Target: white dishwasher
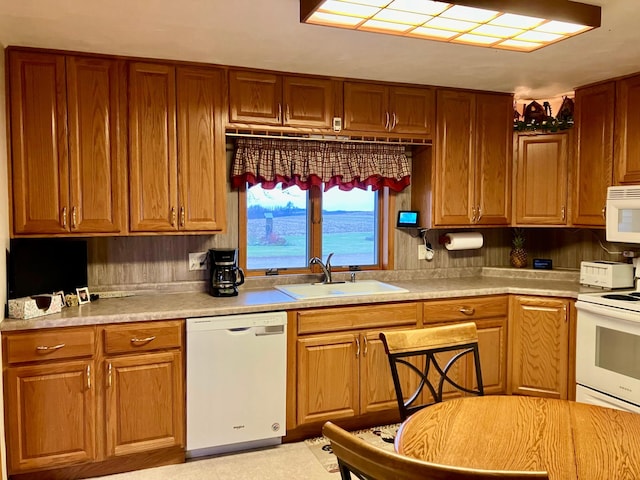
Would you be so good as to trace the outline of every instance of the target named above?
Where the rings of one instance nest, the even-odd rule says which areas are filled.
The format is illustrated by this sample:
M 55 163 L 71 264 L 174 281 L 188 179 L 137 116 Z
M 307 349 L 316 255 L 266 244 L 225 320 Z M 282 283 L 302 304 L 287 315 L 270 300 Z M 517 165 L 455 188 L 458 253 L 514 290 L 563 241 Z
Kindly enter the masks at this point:
M 186 345 L 187 457 L 195 457 L 278 444 L 286 432 L 285 414 L 286 404 L 286 327 L 287 319 L 285 311 L 272 313 L 249 314 L 186 319 L 187 340 Z

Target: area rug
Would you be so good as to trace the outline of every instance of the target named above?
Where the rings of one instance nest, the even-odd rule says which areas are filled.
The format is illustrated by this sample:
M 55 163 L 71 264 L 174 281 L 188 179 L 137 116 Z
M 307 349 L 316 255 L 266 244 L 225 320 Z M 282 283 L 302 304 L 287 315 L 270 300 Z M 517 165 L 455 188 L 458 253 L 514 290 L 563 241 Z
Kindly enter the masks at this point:
M 371 444 L 383 449 L 390 451 L 394 451 L 394 441 L 400 424 L 389 425 L 374 427 L 367 429 L 351 432 Z M 327 471 L 333 473 L 339 471 L 336 457 L 332 451 L 329 440 L 322 436 L 305 440 L 305 443 L 314 455 Z

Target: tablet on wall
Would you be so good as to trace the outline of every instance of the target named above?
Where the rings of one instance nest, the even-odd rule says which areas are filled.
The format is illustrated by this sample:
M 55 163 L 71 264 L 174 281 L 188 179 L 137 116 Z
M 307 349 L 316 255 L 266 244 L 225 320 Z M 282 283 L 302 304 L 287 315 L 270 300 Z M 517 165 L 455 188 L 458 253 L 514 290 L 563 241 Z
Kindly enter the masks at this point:
M 398 211 L 397 228 L 418 228 L 418 217 L 419 211 Z

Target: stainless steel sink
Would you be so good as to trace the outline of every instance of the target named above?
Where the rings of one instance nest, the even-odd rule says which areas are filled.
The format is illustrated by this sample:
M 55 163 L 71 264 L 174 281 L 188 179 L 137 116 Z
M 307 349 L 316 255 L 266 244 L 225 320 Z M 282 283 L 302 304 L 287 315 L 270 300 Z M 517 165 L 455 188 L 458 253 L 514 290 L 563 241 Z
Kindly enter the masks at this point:
M 277 285 L 275 288 L 297 300 L 351 296 L 389 294 L 407 292 L 409 291 L 403 288 L 374 280 L 362 280 L 362 281 L 326 284 L 318 283 L 311 284 L 307 283 L 303 284 Z

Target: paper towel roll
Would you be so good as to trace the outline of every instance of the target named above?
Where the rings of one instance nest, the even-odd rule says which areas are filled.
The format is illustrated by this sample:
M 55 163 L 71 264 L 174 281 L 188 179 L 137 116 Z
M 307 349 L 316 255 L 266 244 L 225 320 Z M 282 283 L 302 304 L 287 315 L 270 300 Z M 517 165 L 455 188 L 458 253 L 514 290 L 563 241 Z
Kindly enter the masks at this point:
M 477 249 L 483 247 L 483 237 L 481 233 L 477 232 L 461 232 L 457 233 L 447 233 L 446 236 L 449 240 L 445 245 L 446 250 L 456 250 Z

